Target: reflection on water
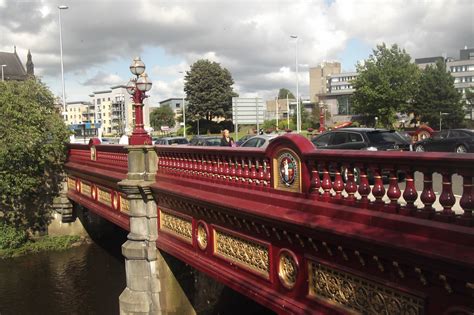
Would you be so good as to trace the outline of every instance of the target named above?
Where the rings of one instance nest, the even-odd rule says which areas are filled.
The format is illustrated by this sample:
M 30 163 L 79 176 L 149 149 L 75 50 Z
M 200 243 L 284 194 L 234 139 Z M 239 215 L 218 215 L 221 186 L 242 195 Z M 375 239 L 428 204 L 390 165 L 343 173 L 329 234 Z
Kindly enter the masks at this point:
M 125 241 L 126 233 L 124 232 L 112 241 L 104 242 L 100 246 L 95 243 L 81 246 L 70 250 L 59 252 L 49 252 L 6 260 L 0 260 L 0 315 L 15 314 L 119 314 L 118 297 L 126 286 L 124 262 L 120 252 L 120 246 Z

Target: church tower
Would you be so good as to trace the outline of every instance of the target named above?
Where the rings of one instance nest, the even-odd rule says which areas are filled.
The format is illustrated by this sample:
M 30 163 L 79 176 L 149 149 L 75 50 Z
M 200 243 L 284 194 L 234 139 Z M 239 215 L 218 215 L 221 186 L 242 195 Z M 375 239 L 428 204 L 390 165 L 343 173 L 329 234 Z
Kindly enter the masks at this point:
M 32 61 L 32 56 L 30 50 L 28 50 L 27 59 L 26 67 L 27 69 L 27 75 L 30 76 L 34 76 L 34 65 Z

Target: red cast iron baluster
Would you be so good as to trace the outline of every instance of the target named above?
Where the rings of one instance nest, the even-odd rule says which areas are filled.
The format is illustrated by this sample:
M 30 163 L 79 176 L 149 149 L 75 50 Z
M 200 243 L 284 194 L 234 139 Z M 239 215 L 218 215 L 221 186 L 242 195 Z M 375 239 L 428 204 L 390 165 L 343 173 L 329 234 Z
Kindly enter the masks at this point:
M 425 171 L 424 173 L 423 186 L 423 190 L 421 194 L 420 198 L 424 205 L 424 207 L 419 214 L 420 217 L 425 218 L 432 218 L 435 214 L 435 210 L 432 206 L 436 200 L 436 196 L 433 189 L 432 172 L 430 171 Z
M 335 192 L 335 196 L 334 196 L 336 200 L 341 201 L 342 199 L 342 192 L 344 188 L 344 183 L 341 174 L 340 167 L 339 163 L 333 163 L 332 165 L 334 166 L 335 170 L 335 180 L 334 178 L 333 188 Z
M 225 182 L 226 179 L 225 174 L 225 169 L 224 158 L 221 156 L 219 156 L 218 159 L 219 178 L 221 182 Z
M 202 156 L 202 179 L 206 180 L 208 175 L 208 165 L 207 156 L 203 155 Z
M 243 161 L 244 165 L 244 170 L 243 175 L 244 179 L 243 180 L 243 184 L 247 185 L 248 183 L 249 185 L 250 173 L 250 164 L 251 162 L 249 158 L 245 160 L 247 161 Z
M 354 175 L 354 166 L 351 164 L 345 164 L 347 175 L 347 180 L 345 186 L 345 191 L 346 191 L 348 195 L 345 203 L 348 205 L 355 205 L 356 197 L 355 199 L 355 194 L 357 190 L 357 186 L 355 182 Z
M 310 192 L 312 197 L 316 199 L 318 199 L 320 194 L 319 191 L 320 186 L 321 188 L 321 184 L 317 165 L 316 161 L 309 161 L 308 163 L 308 167 L 311 171 L 311 179 Z
M 263 162 L 260 158 L 258 165 L 258 183 L 261 190 L 264 186 L 265 175 L 263 166 Z
M 238 158 L 236 158 L 236 185 L 240 186 L 242 181 L 243 169 L 242 160 L 241 160 Z
M 414 171 L 410 169 L 406 171 L 406 175 L 405 182 L 406 182 L 405 189 L 403 193 L 403 197 L 406 202 L 405 206 L 400 208 L 399 213 L 406 215 L 412 215 L 417 212 L 417 208 L 414 204 L 418 197 L 418 194 L 415 186 L 414 177 Z
M 252 159 L 253 162 L 251 168 L 250 173 L 250 177 L 252 181 L 251 185 L 255 187 L 257 184 L 257 173 L 256 169 L 257 165 L 257 159 Z
M 273 188 L 271 187 L 272 171 L 271 164 L 269 160 L 265 158 L 266 179 L 267 183 L 266 185 L 267 189 Z
M 363 208 L 368 208 L 368 206 L 370 202 L 368 198 L 368 196 L 370 193 L 370 187 L 367 175 L 367 168 L 363 165 L 356 165 L 359 169 L 359 173 L 360 183 L 358 189 L 359 194 L 361 195 L 361 199 L 359 201 L 360 206 Z
M 389 171 L 389 185 L 388 189 L 387 194 L 390 200 L 390 204 L 386 205 L 386 210 L 389 212 L 395 213 L 397 212 L 399 207 L 398 200 L 401 196 L 401 192 L 398 184 L 398 180 L 397 171 L 393 168 L 392 167 Z
M 198 168 L 197 159 L 199 158 L 194 154 L 192 154 L 192 172 L 193 178 L 194 178 L 198 177 L 196 176 Z
M 439 198 L 439 202 L 444 207 L 441 213 L 443 221 L 449 221 L 453 218 L 455 214 L 451 207 L 455 204 L 455 197 L 452 190 L 451 174 L 448 174 L 445 170 L 442 174 L 442 181 L 443 179 L 442 188 L 442 192 Z
M 203 156 L 201 155 L 199 156 L 198 154 L 198 159 L 197 163 L 198 169 L 198 176 L 196 176 L 200 179 L 202 179 L 203 175 L 203 173 L 202 175 L 204 167 L 203 164 Z
M 460 205 L 464 212 L 461 218 L 461 222 L 465 225 L 472 226 L 474 225 L 474 219 L 473 215 L 474 205 L 474 193 L 472 181 L 472 176 L 467 175 L 463 175 L 463 193 L 460 201 Z
M 236 168 L 237 168 L 236 162 L 235 162 L 234 158 L 231 158 L 230 161 L 230 171 L 231 181 L 231 185 L 235 186 L 236 184 L 237 179 L 236 178 L 237 172 Z
M 225 182 L 230 183 L 231 181 L 231 172 L 229 164 L 229 160 L 230 160 L 227 156 L 224 161 L 224 173 L 223 175 L 225 179 Z
M 379 166 L 372 166 L 371 169 L 373 173 L 374 177 L 374 184 L 372 188 L 372 194 L 375 198 L 375 202 L 373 204 L 373 209 L 374 209 L 378 211 L 382 211 L 385 204 L 383 200 L 381 199 L 384 197 L 385 193 L 385 188 L 383 184 L 383 178 L 382 180 L 381 170 Z
M 213 164 L 213 176 L 214 180 L 218 181 L 219 177 L 219 157 L 217 156 L 213 156 L 212 162 Z
M 328 162 L 322 162 L 321 165 L 322 166 L 323 178 L 321 186 L 322 186 L 323 190 L 322 198 L 324 201 L 328 201 L 329 200 L 331 196 L 330 191 L 332 187 L 332 183 L 331 181 L 329 172 L 328 167 Z

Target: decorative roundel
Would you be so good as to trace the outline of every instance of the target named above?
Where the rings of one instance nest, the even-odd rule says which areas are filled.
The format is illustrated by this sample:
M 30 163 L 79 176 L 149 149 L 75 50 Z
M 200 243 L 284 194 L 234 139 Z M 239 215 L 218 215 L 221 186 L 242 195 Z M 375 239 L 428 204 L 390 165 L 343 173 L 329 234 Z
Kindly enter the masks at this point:
M 112 207 L 114 210 L 118 210 L 119 208 L 119 200 L 120 202 L 119 198 L 120 198 L 118 193 L 114 191 L 111 192 Z
M 77 179 L 76 182 L 76 190 L 77 192 L 81 192 L 81 183 L 79 179 Z
M 198 223 L 197 232 L 197 241 L 198 245 L 201 250 L 205 250 L 207 248 L 208 244 L 208 231 L 207 227 L 204 222 L 200 222 Z
M 287 152 L 285 152 L 280 155 L 278 159 L 279 173 L 280 178 L 284 185 L 288 187 L 292 185 L 294 183 L 296 176 L 297 172 L 298 164 L 295 158 L 291 153 Z
M 298 274 L 298 265 L 296 256 L 289 250 L 284 249 L 280 252 L 279 256 L 278 273 L 279 279 L 283 286 L 288 289 L 292 289 L 295 285 Z
M 96 200 L 97 198 L 97 188 L 94 184 L 91 189 L 91 193 L 92 199 Z

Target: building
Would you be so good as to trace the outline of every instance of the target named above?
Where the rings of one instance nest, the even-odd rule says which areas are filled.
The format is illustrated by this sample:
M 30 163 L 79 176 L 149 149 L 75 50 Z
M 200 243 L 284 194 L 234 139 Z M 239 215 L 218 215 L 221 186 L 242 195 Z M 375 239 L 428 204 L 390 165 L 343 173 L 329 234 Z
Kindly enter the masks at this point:
M 91 102 L 78 101 L 76 102 L 67 102 L 66 107 L 66 125 L 73 131 L 76 136 L 81 136 L 90 137 L 98 135 L 98 129 L 101 125 L 96 122 L 94 118 L 94 106 Z
M 438 61 L 444 61 L 445 58 L 441 56 L 437 56 L 435 57 L 416 58 L 415 60 L 415 64 L 422 70 L 429 66 L 435 66 Z
M 178 128 L 178 120 L 182 115 L 183 105 L 183 103 L 185 107 L 188 103 L 182 98 L 169 98 L 160 102 L 159 103 L 159 107 L 168 106 L 173 110 L 175 119 L 175 126 L 168 126 L 171 128 Z
M 309 68 L 310 82 L 309 86 L 310 92 L 310 101 L 316 104 L 320 100 L 318 95 L 323 94 L 327 92 L 327 78 L 329 75 L 341 73 L 341 66 L 340 62 L 335 61 L 333 62 L 324 62 L 317 66 Z
M 124 133 L 129 134 L 131 133 L 135 124 L 135 114 L 131 97 L 127 92 L 125 85 L 118 85 L 112 87 L 108 90 L 95 91 L 90 95 L 93 108 L 95 122 L 101 125 L 103 133 L 106 135 L 118 136 Z M 150 130 L 149 117 L 149 106 L 147 101 L 145 98 L 144 103 L 143 112 L 145 129 Z
M 32 59 L 31 53 L 28 49 L 26 68 L 23 65 L 16 51 L 16 47 L 15 45 L 13 53 L 4 52 L 0 52 L 0 62 L 1 80 L 15 80 L 19 81 L 26 80 L 30 75 L 33 76 L 34 74 L 34 65 Z
M 266 107 L 265 120 L 272 120 L 277 118 L 277 114 L 279 120 L 283 120 L 288 118 L 288 115 L 293 115 L 295 111 L 296 105 L 296 99 L 276 99 L 274 100 L 270 100 L 266 101 Z

